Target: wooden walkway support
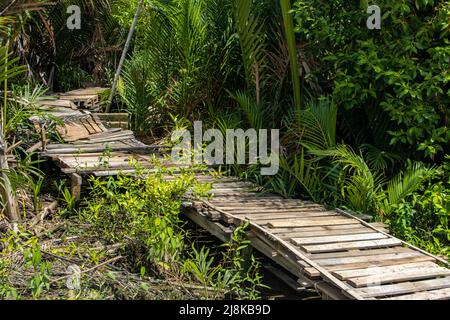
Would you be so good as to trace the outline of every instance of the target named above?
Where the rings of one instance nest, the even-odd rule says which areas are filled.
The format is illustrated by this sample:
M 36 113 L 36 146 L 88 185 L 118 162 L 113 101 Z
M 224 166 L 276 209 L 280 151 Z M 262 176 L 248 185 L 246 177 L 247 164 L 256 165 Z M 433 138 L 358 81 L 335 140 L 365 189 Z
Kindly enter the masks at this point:
M 405 243 L 372 225 L 340 210 L 328 210 L 322 206 L 311 202 L 294 199 L 285 199 L 273 194 L 261 194 L 255 187 L 231 178 L 224 177 L 219 179 L 206 176 L 198 176 L 199 181 L 213 183 L 213 199 L 206 201 L 194 201 L 188 216 L 195 221 L 200 221 L 216 234 L 223 230 L 227 230 L 246 221 L 250 223 L 250 240 L 255 248 L 280 265 L 298 278 L 298 282 L 306 287 L 315 287 L 326 296 L 341 299 L 450 299 L 450 272 L 446 261 Z M 227 239 L 228 233 L 224 232 L 218 238 Z M 206 223 L 214 223 L 214 227 Z
M 297 199 L 285 199 L 275 194 L 261 192 L 258 186 L 229 177 L 219 177 L 199 173 L 195 176 L 201 182 L 212 184 L 212 198 L 208 200 L 192 198 L 187 193 L 185 201 L 185 213 L 187 217 L 223 241 L 229 241 L 233 229 L 245 222 L 249 223 L 248 235 L 252 246 L 296 278 L 300 288 L 314 288 L 328 299 L 450 299 L 450 273 L 448 262 L 391 236 L 382 224 L 367 222 L 342 210 L 328 210 L 322 205 Z M 132 132 L 121 129 L 108 129 L 92 114 L 85 110 L 74 108 L 72 103 L 65 104 L 60 101 L 52 101 L 53 107 L 46 105 L 47 110 L 59 115 L 64 122 L 61 129 L 65 144 L 48 143 L 46 151 L 41 154 L 50 158 L 66 173 L 71 175 L 73 192 L 79 195 L 83 175 L 107 176 L 121 173 L 132 174 L 136 171 L 130 159 L 146 168 L 152 168 L 150 152 L 158 153 L 163 147 L 145 145 L 136 140 Z M 175 179 L 175 175 L 167 175 L 166 180 Z

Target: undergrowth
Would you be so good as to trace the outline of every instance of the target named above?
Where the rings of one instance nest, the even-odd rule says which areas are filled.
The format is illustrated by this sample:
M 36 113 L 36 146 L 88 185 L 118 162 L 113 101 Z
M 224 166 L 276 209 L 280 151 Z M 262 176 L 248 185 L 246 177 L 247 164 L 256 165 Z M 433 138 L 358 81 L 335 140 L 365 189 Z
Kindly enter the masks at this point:
M 89 196 L 86 202 L 75 205 L 71 199 L 47 222 L 46 232 L 36 231 L 27 221 L 16 230 L 7 224 L 3 225 L 0 246 L 0 299 L 222 299 L 226 298 L 241 299 L 261 299 L 260 289 L 265 288 L 260 271 L 260 263 L 249 252 L 249 243 L 246 239 L 246 224 L 235 228 L 231 241 L 220 246 L 207 246 L 196 238 L 186 227 L 186 220 L 180 215 L 186 202 L 183 195 L 187 194 L 191 197 L 205 197 L 211 185 L 198 183 L 191 171 L 182 172 L 176 175 L 167 170 L 152 172 L 138 167 L 136 176 L 120 175 L 114 178 L 91 178 Z M 57 189 L 63 195 L 66 188 L 61 184 Z M 59 201 L 64 202 L 66 198 L 62 196 Z

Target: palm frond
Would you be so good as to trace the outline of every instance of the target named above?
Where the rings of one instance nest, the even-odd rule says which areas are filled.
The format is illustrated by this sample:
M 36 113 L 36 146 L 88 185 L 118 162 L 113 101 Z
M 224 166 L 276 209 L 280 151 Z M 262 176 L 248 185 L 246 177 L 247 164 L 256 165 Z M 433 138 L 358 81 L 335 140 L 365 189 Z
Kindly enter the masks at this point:
M 296 41 L 294 27 L 291 10 L 291 0 L 280 0 L 284 25 L 284 29 L 289 53 L 290 60 L 291 76 L 293 88 L 294 104 L 298 110 L 301 106 L 301 92 L 299 72 L 297 57 L 297 43 Z
M 436 169 L 428 167 L 421 163 L 414 163 L 409 165 L 405 171 L 400 173 L 388 182 L 386 189 L 387 198 L 383 206 L 383 210 L 386 214 L 390 213 L 392 208 L 414 192 L 421 188 L 424 182 L 432 176 L 436 171 Z
M 341 173 L 340 178 L 341 192 L 344 199 L 348 200 L 352 209 L 368 213 L 375 210 L 383 197 L 382 188 L 384 181 L 383 176 L 376 172 L 372 172 L 363 157 L 357 154 L 347 145 L 337 145 L 334 149 L 328 150 L 316 150 L 311 152 L 318 156 L 331 157 L 334 163 L 341 166 Z
M 290 110 L 285 117 L 284 122 L 288 130 L 288 135 L 291 135 L 290 142 L 302 144 L 308 150 L 327 150 L 333 148 L 336 142 L 336 129 L 337 107 L 333 104 L 324 99 L 320 99 L 316 102 L 310 104 L 308 108 L 304 110 L 294 109 Z
M 394 166 L 396 161 L 401 160 L 400 156 L 392 152 L 384 151 L 370 144 L 364 144 L 359 148 L 362 150 L 369 165 L 369 166 L 375 170 L 380 171 L 380 170 L 385 171 L 390 167 Z
M 254 97 L 247 93 L 242 91 L 238 91 L 238 92 L 231 94 L 232 98 L 236 100 L 247 121 L 251 128 L 258 130 L 263 128 L 264 121 L 265 117 L 265 111 L 262 105 L 257 103 Z
M 289 173 L 288 182 L 291 190 L 297 189 L 297 184 L 302 194 L 306 194 L 313 200 L 318 201 L 317 196 L 322 187 L 320 174 L 319 173 L 320 168 L 317 162 L 314 162 L 306 160 L 304 150 L 299 153 L 289 158 L 283 157 L 280 158 L 280 166 L 285 172 Z
M 243 63 L 248 84 L 255 83 L 258 81 L 255 77 L 255 70 L 259 70 L 264 64 L 265 55 L 264 54 L 264 46 L 265 46 L 263 29 L 262 28 L 263 24 L 256 16 L 252 14 L 252 8 L 253 0 L 235 0 L 235 15 L 236 27 L 241 49 Z

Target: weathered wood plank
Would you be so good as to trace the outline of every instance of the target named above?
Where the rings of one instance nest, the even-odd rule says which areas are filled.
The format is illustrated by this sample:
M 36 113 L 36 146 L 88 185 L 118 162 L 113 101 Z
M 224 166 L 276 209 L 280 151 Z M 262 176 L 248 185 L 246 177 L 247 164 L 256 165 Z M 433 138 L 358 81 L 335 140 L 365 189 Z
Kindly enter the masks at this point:
M 243 209 L 243 205 L 249 208 L 256 210 L 262 209 L 263 210 L 268 208 L 273 209 L 294 209 L 292 210 L 315 208 L 320 210 L 324 210 L 324 207 L 320 205 L 313 205 L 305 203 L 290 204 L 286 204 L 280 201 L 277 196 L 272 196 L 268 197 L 264 196 L 257 199 L 246 199 L 238 198 L 241 200 L 238 202 L 234 202 L 235 198 L 231 197 L 230 199 L 217 198 L 213 198 L 211 203 L 218 207 L 222 207 L 226 210 L 238 211 Z
M 353 241 L 374 240 L 383 239 L 387 238 L 384 234 L 371 232 L 369 233 L 356 234 L 348 235 L 338 235 L 324 236 L 316 237 L 296 238 L 290 239 L 293 243 L 300 246 L 307 244 L 324 244 L 329 243 L 348 242 Z
M 335 217 L 339 217 L 339 215 L 333 213 L 328 211 L 310 211 L 312 212 L 293 213 L 289 213 L 279 212 L 272 214 L 256 214 L 250 213 L 235 215 L 240 218 L 248 218 L 257 221 L 270 220 L 274 221 L 282 219 L 292 219 L 303 218 L 328 217 L 332 218 Z
M 370 276 L 351 278 L 347 281 L 353 286 L 356 287 L 360 287 L 377 285 L 394 282 L 414 281 L 415 280 L 427 279 L 442 276 L 450 276 L 450 270 L 441 267 L 435 266 L 437 267 L 431 267 L 427 270 L 408 270 L 397 273 L 393 273 L 389 274 L 385 273 L 375 273 Z
M 409 250 L 408 252 L 392 253 L 388 253 L 383 255 L 367 256 L 356 256 L 350 257 L 334 258 L 314 259 L 319 263 L 324 266 L 337 265 L 351 264 L 365 262 L 379 262 L 383 260 L 391 260 L 407 258 L 416 257 L 421 255 L 415 251 Z
M 269 198 L 265 197 L 262 197 L 256 202 L 262 205 L 271 205 L 290 206 L 293 208 L 297 208 L 298 206 L 307 205 L 312 205 L 312 203 L 306 201 L 294 199 L 285 199 L 277 195 L 273 195 Z M 230 198 L 232 199 L 227 199 L 226 204 L 229 205 L 233 204 L 233 206 L 238 206 L 242 204 L 247 204 L 250 200 L 246 199 L 236 198 Z M 215 205 L 219 205 L 224 200 L 211 199 L 211 203 Z M 313 204 L 316 205 L 318 204 Z
M 346 224 L 344 225 L 332 225 L 316 226 L 296 227 L 276 228 L 272 228 L 271 227 L 270 232 L 274 234 L 300 232 L 298 233 L 304 232 L 315 231 L 336 230 L 346 230 L 350 229 L 367 228 L 360 224 Z
M 303 219 L 293 219 L 289 220 L 272 222 L 268 224 L 269 228 L 296 227 L 317 226 L 336 225 L 357 224 L 361 224 L 357 221 L 346 218 L 337 217 L 339 218 L 325 218 Z
M 414 262 L 416 263 L 411 263 L 389 266 L 378 266 L 366 268 L 359 269 L 345 270 L 335 271 L 334 273 L 336 277 L 342 280 L 347 280 L 351 278 L 355 278 L 369 276 L 373 274 L 381 272 L 384 273 L 396 273 L 413 270 L 417 271 L 422 270 L 426 270 L 438 266 L 433 262 Z
M 366 298 L 370 298 L 386 296 L 400 295 L 409 294 L 421 291 L 435 290 L 439 289 L 450 288 L 450 276 L 445 278 L 438 278 L 434 279 L 417 281 L 413 282 L 405 282 L 372 287 L 364 287 L 359 289 L 361 294 Z
M 365 227 L 361 227 L 359 228 L 341 229 L 333 230 L 313 231 L 293 232 L 281 233 L 277 233 L 280 237 L 285 239 L 292 238 L 298 238 L 319 237 L 324 236 L 341 235 L 365 234 L 373 230 L 368 229 Z
M 380 248 L 367 249 L 359 250 L 359 249 L 341 252 L 321 253 L 311 254 L 312 259 L 324 259 L 333 258 L 348 257 L 367 256 L 384 255 L 389 254 L 410 253 L 412 252 L 409 248 L 401 247 L 395 247 L 391 248 L 384 248 L 380 249 Z M 352 229 L 348 230 L 349 231 Z
M 399 258 L 385 259 L 384 255 L 379 255 L 374 259 L 375 256 L 361 256 L 357 258 L 362 258 L 361 261 L 352 263 L 340 264 L 325 265 L 326 269 L 331 272 L 335 271 L 348 270 L 358 269 L 365 268 L 370 268 L 397 265 L 418 262 L 423 262 L 436 261 L 431 257 L 419 254 L 414 255 L 416 256 L 411 256 L 404 258 Z M 312 276 L 315 276 L 317 272 L 315 269 L 307 268 L 304 270 Z
M 392 238 L 387 239 L 360 241 L 350 242 L 334 243 L 314 245 L 302 245 L 301 248 L 307 252 L 312 253 L 328 252 L 349 250 L 354 249 L 362 249 L 383 247 L 387 247 L 398 246 L 402 244 L 398 239 Z
M 320 206 L 314 207 L 300 207 L 292 209 L 293 208 L 277 208 L 261 206 L 245 206 L 245 208 L 236 208 L 225 210 L 236 216 L 249 214 L 256 215 L 269 215 L 276 216 L 280 214 L 290 213 L 291 214 L 297 213 L 299 214 L 303 213 L 318 212 L 327 212 L 336 216 L 342 216 L 334 211 L 328 211 L 324 208 Z
M 426 256 L 419 254 L 414 255 L 410 254 L 410 255 L 402 258 L 400 254 L 396 257 L 392 258 L 381 255 L 375 256 L 368 256 L 356 257 L 361 258 L 359 262 L 351 262 L 342 264 L 336 263 L 324 266 L 330 271 L 346 270 L 366 268 L 380 266 L 389 266 L 409 263 L 431 261 L 436 261 L 432 257 Z
M 420 292 L 408 295 L 404 295 L 383 299 L 386 300 L 443 300 L 450 299 L 450 288 L 447 288 L 443 289 Z

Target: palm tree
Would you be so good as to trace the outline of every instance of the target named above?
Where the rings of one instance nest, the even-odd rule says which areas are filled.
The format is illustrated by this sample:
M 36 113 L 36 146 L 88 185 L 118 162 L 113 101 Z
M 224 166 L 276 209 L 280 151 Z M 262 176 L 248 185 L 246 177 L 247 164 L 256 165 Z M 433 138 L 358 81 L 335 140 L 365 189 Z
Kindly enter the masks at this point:
M 428 167 L 421 163 L 415 163 L 409 164 L 405 171 L 398 174 L 390 180 L 386 180 L 382 171 L 376 171 L 370 168 L 363 157 L 355 152 L 347 145 L 339 145 L 334 148 L 329 150 L 318 150 L 314 151 L 314 155 L 331 157 L 334 163 L 339 165 L 341 169 L 340 179 L 341 191 L 342 196 L 350 205 L 352 209 L 366 213 L 376 213 L 380 216 L 385 216 L 391 214 L 398 205 L 409 196 L 421 188 L 425 181 L 432 177 L 436 170 Z

